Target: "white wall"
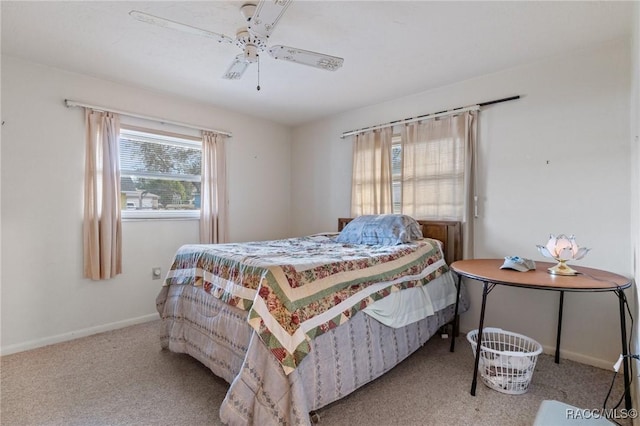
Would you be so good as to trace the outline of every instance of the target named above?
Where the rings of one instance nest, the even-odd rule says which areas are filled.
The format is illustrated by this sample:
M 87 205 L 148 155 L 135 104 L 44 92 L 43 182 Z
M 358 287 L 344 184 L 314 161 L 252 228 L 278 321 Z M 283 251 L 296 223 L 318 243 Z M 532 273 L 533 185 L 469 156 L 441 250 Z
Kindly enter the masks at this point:
M 84 119 L 82 110 L 65 108 L 63 102 L 65 98 L 137 113 L 232 132 L 227 154 L 229 189 L 230 234 L 232 241 L 241 241 L 289 237 L 290 185 L 290 128 L 270 122 L 138 89 L 24 62 L 15 58 L 3 56 L 2 61 L 2 197 L 1 344 L 5 354 L 158 317 L 154 300 L 160 289 L 162 280 L 151 280 L 151 268 L 160 265 L 165 273 L 174 252 L 181 244 L 198 242 L 198 221 L 129 221 L 123 223 L 123 274 L 109 281 L 95 282 L 82 278 L 82 205 L 84 162 Z
M 476 257 L 499 257 L 517 255 L 543 260 L 536 250 L 536 244 L 545 243 L 550 233 L 575 233 L 579 244 L 591 247 L 592 251 L 578 264 L 605 269 L 631 276 L 630 205 L 629 116 L 630 67 L 629 42 L 625 40 L 600 45 L 591 49 L 482 77 L 338 115 L 293 129 L 292 208 L 293 234 L 302 234 L 336 229 L 336 218 L 350 215 L 351 147 L 350 140 L 340 140 L 340 134 L 344 131 L 518 94 L 523 99 L 487 107 L 481 111 L 479 145 L 480 217 L 475 221 Z M 620 352 L 619 321 L 617 298 L 612 294 L 566 294 L 561 356 L 606 367 L 615 362 Z M 554 347 L 558 297 L 557 293 L 499 287 L 490 294 L 485 326 L 498 326 L 533 337 L 549 348 Z M 481 289 L 478 283 L 468 282 L 473 304 L 470 311 L 462 316 L 462 329 L 477 328 Z

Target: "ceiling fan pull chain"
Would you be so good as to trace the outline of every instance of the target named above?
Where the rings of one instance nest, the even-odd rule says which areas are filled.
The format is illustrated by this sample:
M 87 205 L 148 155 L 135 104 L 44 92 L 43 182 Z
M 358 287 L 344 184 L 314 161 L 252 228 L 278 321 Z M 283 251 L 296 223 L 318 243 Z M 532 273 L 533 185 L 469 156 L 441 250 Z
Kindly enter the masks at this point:
M 257 55 L 257 66 L 258 78 L 257 91 L 260 91 L 260 64 L 259 55 Z

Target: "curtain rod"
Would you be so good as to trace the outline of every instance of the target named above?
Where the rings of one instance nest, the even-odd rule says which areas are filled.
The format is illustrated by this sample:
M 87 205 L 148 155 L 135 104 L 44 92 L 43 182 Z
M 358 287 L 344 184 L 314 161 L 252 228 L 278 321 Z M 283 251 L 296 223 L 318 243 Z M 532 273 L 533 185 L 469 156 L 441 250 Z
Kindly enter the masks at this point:
M 65 104 L 67 108 L 76 107 L 84 107 L 102 111 L 115 113 L 132 117 L 168 124 L 199 130 L 207 131 L 231 137 L 231 133 L 219 130 L 202 127 L 184 123 L 166 120 L 160 118 L 142 115 L 98 106 L 83 103 L 67 99 L 64 100 Z
M 354 130 L 348 131 L 341 134 L 341 140 L 348 136 L 360 133 L 365 131 L 369 131 L 389 127 L 400 124 L 405 124 L 421 120 L 427 118 L 435 118 L 459 113 L 472 110 L 477 110 L 481 107 L 487 106 L 493 104 L 519 99 L 520 95 L 508 97 L 494 100 L 475 104 L 464 107 L 460 107 L 449 110 L 432 113 L 410 118 L 393 121 L 387 123 Z

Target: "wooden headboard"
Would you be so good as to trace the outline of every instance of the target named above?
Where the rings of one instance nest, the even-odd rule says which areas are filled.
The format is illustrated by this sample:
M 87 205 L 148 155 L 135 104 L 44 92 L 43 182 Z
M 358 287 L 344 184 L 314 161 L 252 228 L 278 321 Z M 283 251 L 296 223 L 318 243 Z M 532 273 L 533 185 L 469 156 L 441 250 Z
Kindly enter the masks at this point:
M 416 220 L 422 227 L 423 237 L 437 239 L 443 243 L 443 251 L 445 255 L 445 260 L 449 265 L 457 260 L 461 260 L 463 256 L 462 245 L 462 229 L 461 222 L 457 221 L 446 221 Z M 338 218 L 338 231 L 342 230 L 346 224 L 350 222 L 354 218 Z

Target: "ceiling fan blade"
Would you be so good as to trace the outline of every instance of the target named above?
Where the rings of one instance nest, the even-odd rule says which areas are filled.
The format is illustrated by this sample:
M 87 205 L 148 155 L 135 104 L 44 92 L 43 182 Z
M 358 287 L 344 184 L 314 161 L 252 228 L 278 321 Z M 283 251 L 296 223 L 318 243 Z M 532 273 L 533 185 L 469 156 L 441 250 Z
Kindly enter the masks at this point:
M 143 22 L 192 34 L 213 39 L 219 42 L 233 43 L 234 39 L 225 35 L 205 30 L 159 17 L 135 10 L 128 12 L 132 17 L 142 22 Z
M 261 0 L 257 6 L 255 11 L 248 23 L 248 29 L 251 33 L 263 36 L 264 37 L 269 37 L 273 31 L 276 25 L 290 4 L 292 0 Z
M 240 79 L 248 67 L 250 63 L 245 58 L 244 54 L 240 54 L 235 57 L 233 61 L 223 76 L 223 78 L 232 80 L 236 80 Z
M 344 59 L 339 57 L 324 54 L 280 45 L 274 45 L 269 50 L 270 55 L 276 59 L 281 59 L 293 62 L 331 71 L 335 71 L 342 66 Z

